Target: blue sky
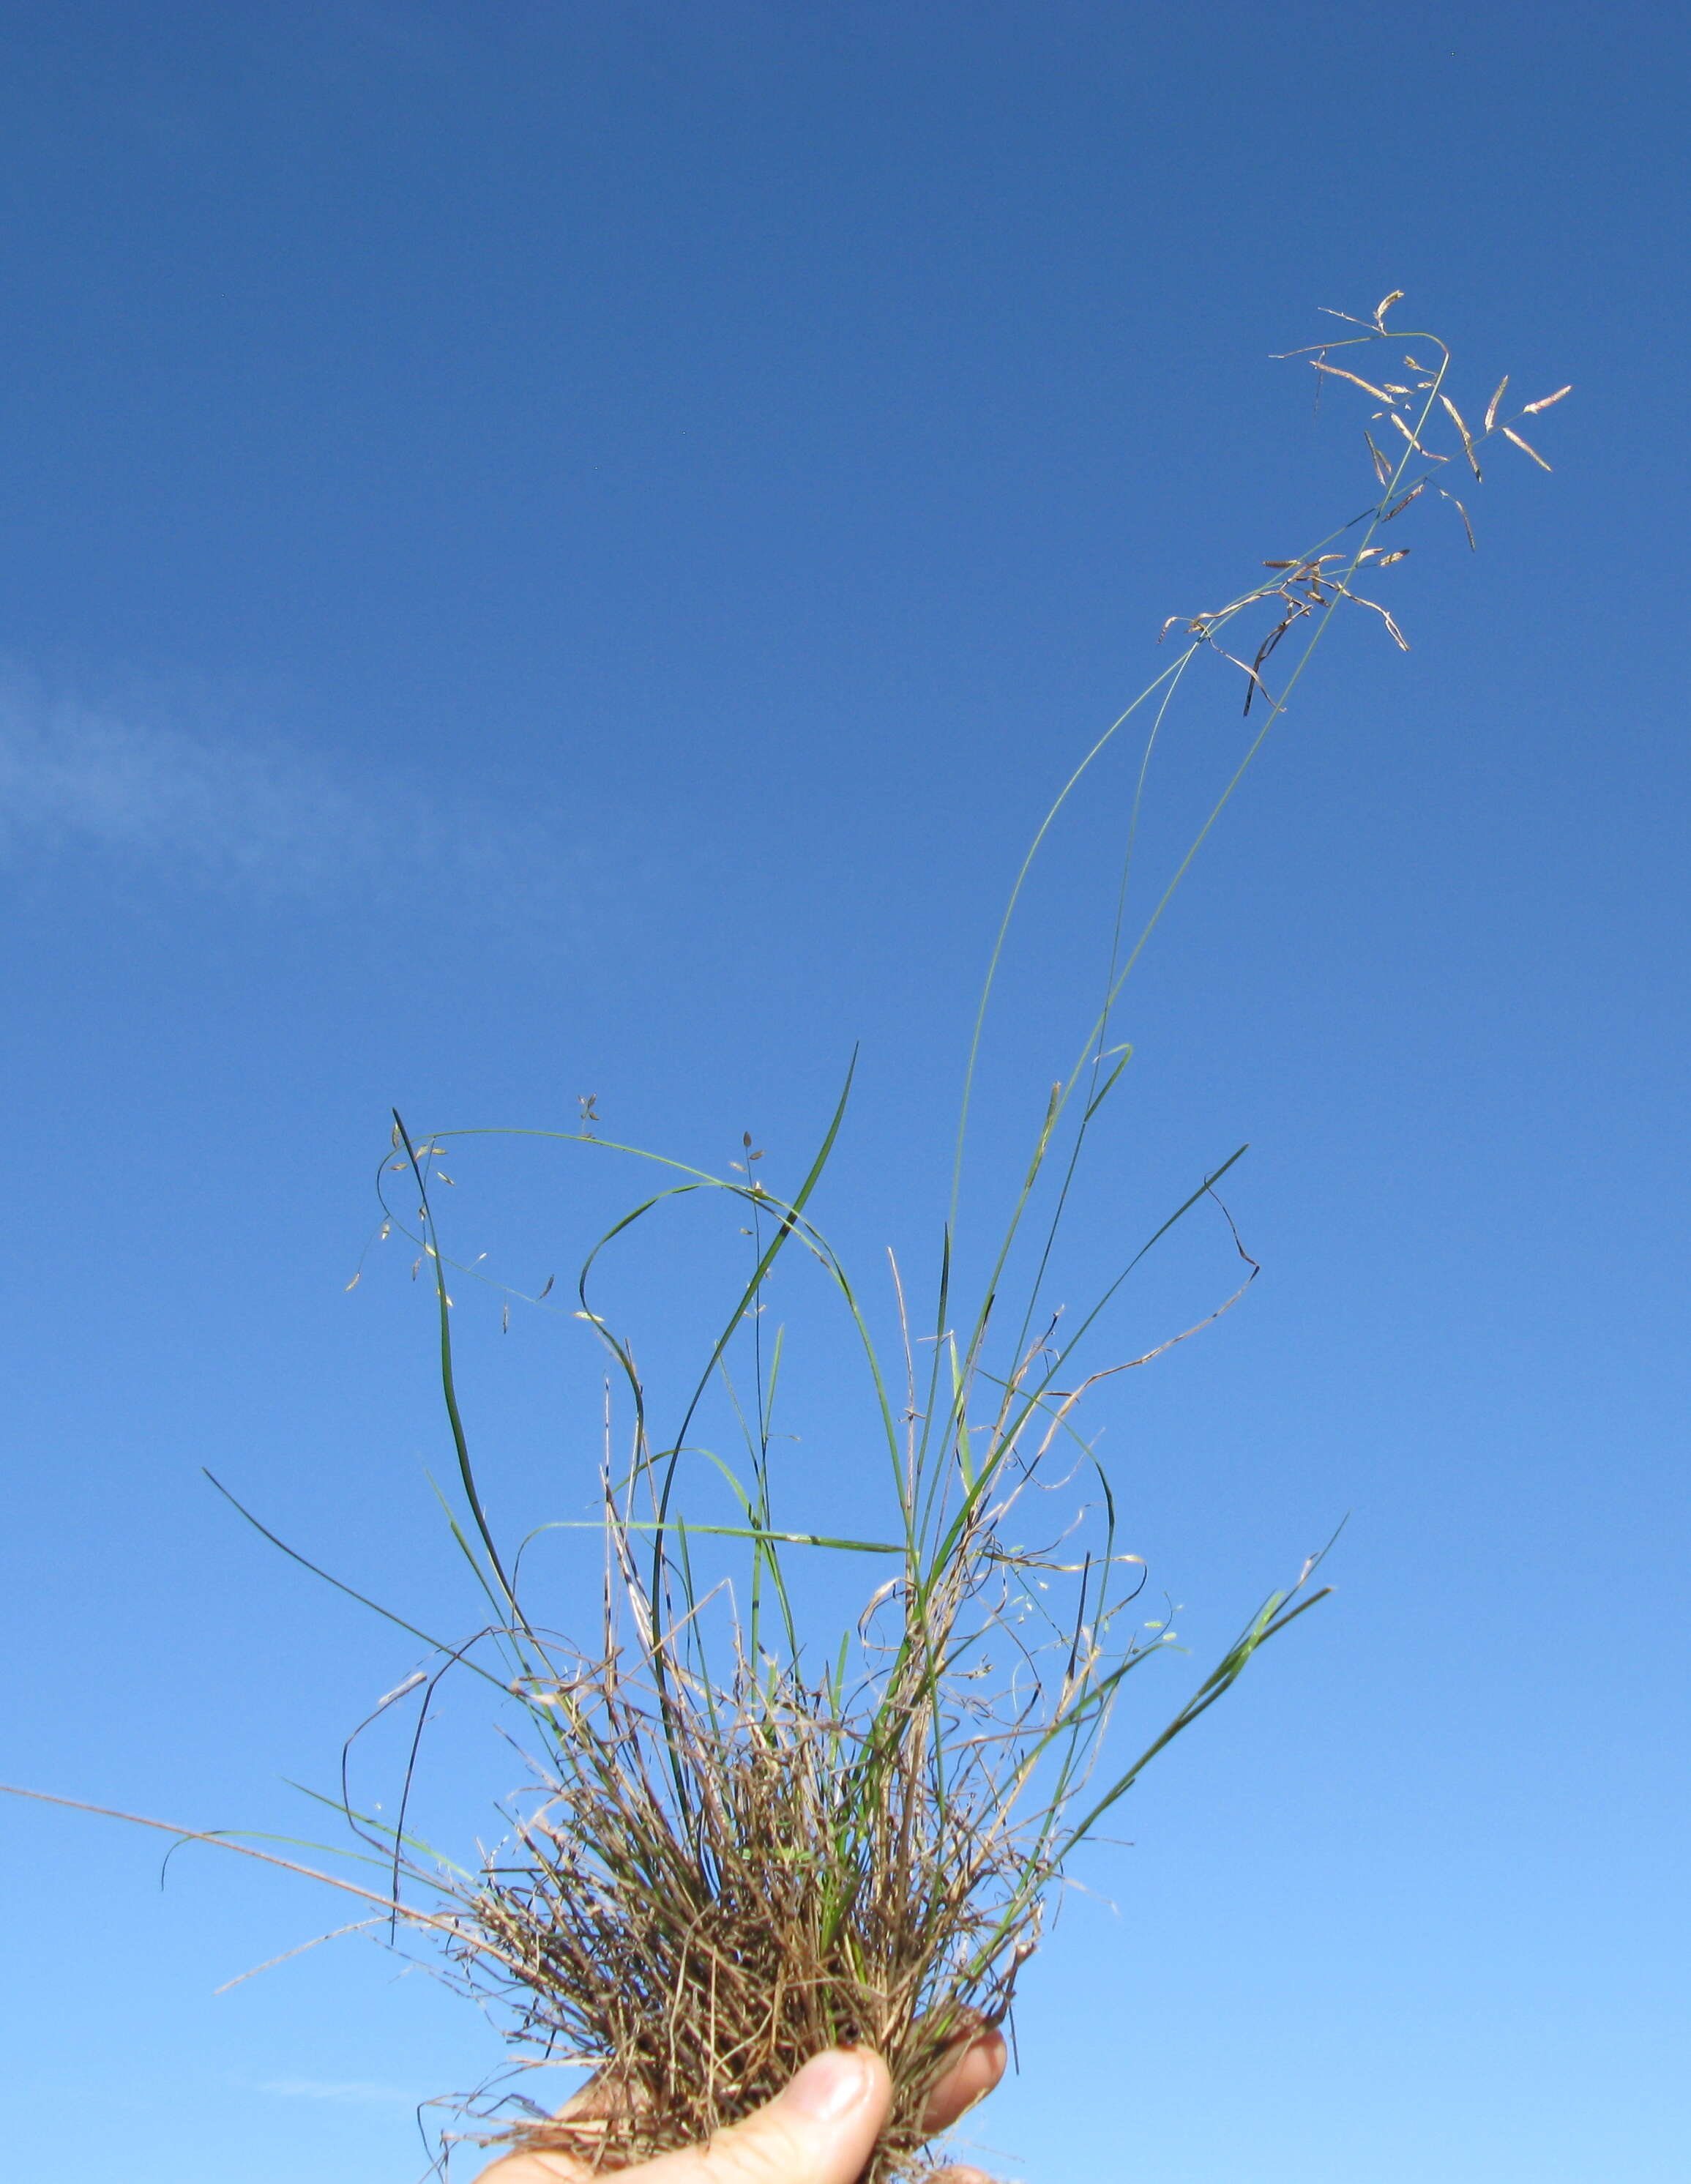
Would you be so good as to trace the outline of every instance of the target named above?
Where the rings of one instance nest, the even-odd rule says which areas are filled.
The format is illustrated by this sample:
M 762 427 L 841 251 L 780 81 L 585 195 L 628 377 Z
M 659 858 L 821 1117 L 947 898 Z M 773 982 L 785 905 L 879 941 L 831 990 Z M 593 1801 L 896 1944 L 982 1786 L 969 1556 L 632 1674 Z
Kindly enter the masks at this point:
M 1493 465 L 1472 499 L 1478 554 L 1430 517 L 1391 576 L 1410 650 L 1342 625 L 1179 899 L 1129 994 L 1137 1054 L 1079 1229 L 1077 1277 L 1248 1139 L 1227 1201 L 1265 1271 L 1225 1321 L 1099 1405 L 1132 1539 L 1181 1605 L 1191 1658 L 1160 1663 L 1170 1702 L 1262 1594 L 1347 1515 L 1336 1596 L 1132 1794 L 1120 1850 L 1098 1849 L 1024 1986 L 1020 2076 L 979 2120 L 987 2164 L 1043 2182 L 1176 2174 L 1191 2184 L 1654 2184 L 1684 2172 L 1685 31 L 1680 13 L 1549 7 L 24 5 L 0 10 L 0 975 L 8 1061 L 6 1780 L 212 1827 L 297 1831 L 342 1736 L 414 1664 L 407 1641 L 289 1565 L 233 1518 L 203 1465 L 348 1579 L 421 1620 L 469 1627 L 464 1589 L 424 1475 L 447 1462 L 422 1293 L 381 1256 L 346 1290 L 371 1226 L 370 1178 L 396 1103 L 420 1127 L 569 1126 L 592 1092 L 607 1128 L 719 1167 L 744 1128 L 790 1178 L 861 1041 L 857 1093 L 824 1217 L 871 1275 L 886 1243 L 932 1249 L 970 1011 L 993 921 L 1038 811 L 1075 757 L 1162 661 L 1164 618 L 1216 604 L 1368 498 L 1360 415 L 1271 357 L 1393 288 L 1444 335 L 1472 402 L 1506 370 L 1524 394 L 1577 394 L 1541 421 L 1555 475 Z M 213 1992 L 331 1922 L 302 1883 L 195 1852 L 159 1889 L 158 1844 L 62 1814 L 8 1806 L 5 2131 L 19 2173 L 409 2184 L 418 2103 L 478 2078 L 494 2036 L 462 2004 L 353 1939 Z M 983 1179 L 1017 1157 L 1091 994 L 1124 777 L 1118 767 L 1056 843 L 1008 971 L 979 1123 Z M 465 1310 L 466 1390 L 498 1516 L 569 1514 L 591 1492 L 598 1369 L 568 1320 Z M 562 1279 L 631 1186 L 608 1167 L 487 1147 L 460 1173 L 450 1214 L 515 1279 Z M 1240 746 L 1238 691 L 1218 663 L 1169 747 L 1151 847 Z M 618 1293 L 666 1363 L 709 1278 L 702 1227 L 634 1258 Z M 1118 1326 L 1139 1347 L 1224 1293 L 1223 1239 L 1182 1234 Z M 471 1719 L 444 1724 L 432 1795 L 471 1831 L 509 1773 Z M 824 1352 L 807 1384 L 825 1499 L 857 1490 L 849 1414 Z

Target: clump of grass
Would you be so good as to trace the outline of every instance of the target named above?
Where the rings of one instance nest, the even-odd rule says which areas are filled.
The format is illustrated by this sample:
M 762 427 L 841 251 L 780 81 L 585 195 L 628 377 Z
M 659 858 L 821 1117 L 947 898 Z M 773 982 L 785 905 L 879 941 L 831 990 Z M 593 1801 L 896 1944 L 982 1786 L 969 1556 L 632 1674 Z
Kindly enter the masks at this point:
M 1405 558 L 1394 526 L 1431 489 L 1453 505 L 1472 543 L 1467 509 L 1440 479 L 1501 437 L 1544 462 L 1516 427 L 1569 390 L 1499 421 L 1505 379 L 1472 432 L 1451 399 L 1444 344 L 1387 327 L 1397 295 L 1307 355 L 1319 379 L 1369 397 L 1370 503 L 1310 550 L 1265 562 L 1265 575 L 1223 607 L 1170 619 L 1184 639 L 1170 664 L 1087 750 L 1035 833 L 993 944 L 968 1060 L 937 1284 L 926 1310 L 914 1311 L 893 1262 L 890 1343 L 810 1210 L 845 1117 L 850 1078 L 810 1167 L 787 1196 L 766 1187 L 751 1139 L 723 1175 L 608 1141 L 588 1100 L 578 1132 L 516 1134 L 654 1161 L 665 1178 L 587 1255 L 572 1308 L 610 1362 L 599 1485 L 604 1583 L 592 1637 L 562 1637 L 531 1613 L 485 1512 L 455 1384 L 448 1259 L 432 1211 L 431 1162 L 485 1132 L 412 1135 L 395 1116 L 381 1235 L 409 1234 L 434 1279 L 442 1387 L 464 1509 L 453 1528 L 490 1606 L 487 1627 L 467 1644 L 443 1645 L 377 1712 L 415 1701 L 417 1737 L 439 1679 L 464 1667 L 515 1701 L 531 1789 L 504 1808 L 502 1841 L 470 1869 L 436 1858 L 411 1830 L 407 1794 L 390 1822 L 340 1801 L 385 1876 L 380 1890 L 342 1883 L 438 1944 L 451 1974 L 498 2009 L 519 2055 L 591 2066 L 595 2094 L 565 2120 L 525 2116 L 505 2135 L 614 2170 L 700 2137 L 758 2107 L 820 2048 L 866 2042 L 888 2061 L 897 2104 L 862 2182 L 882 2184 L 920 2163 L 926 2099 L 960 2039 L 1003 2020 L 1068 1860 L 1154 1758 L 1229 1690 L 1259 1650 L 1322 1597 L 1316 1557 L 1263 1603 L 1183 1706 L 1126 1763 L 1104 1761 L 1104 1733 L 1127 1682 L 1171 1635 L 1134 1617 L 1145 1567 L 1120 1540 L 1115 1495 L 1078 1423 L 1089 1388 L 1161 1352 L 1088 1366 L 1104 1312 L 1150 1248 L 1215 1195 L 1225 1160 L 1077 1313 L 1048 1305 L 1057 1244 L 1084 1195 L 1083 1156 L 1132 1052 L 1114 1034 L 1123 989 L 1152 932 L 1342 608 L 1356 607 L 1405 644 L 1391 608 L 1358 588 Z M 1046 1105 L 979 1290 L 964 1296 L 955 1278 L 971 1102 L 998 966 L 1033 864 L 1082 782 L 1132 722 L 1146 724 L 1095 1011 Z M 871 1540 L 777 1525 L 771 1421 L 784 1346 L 764 1332 L 767 1282 L 789 1254 L 805 1259 L 839 1301 L 862 1362 L 887 1521 Z M 600 1259 L 630 1229 L 700 1194 L 722 1204 L 749 1242 L 750 1263 L 674 1421 L 661 1431 L 631 1342 L 594 1301 Z M 1212 653 L 1241 675 L 1249 732 L 1192 841 L 1140 903 L 1134 853 L 1150 764 L 1176 698 Z M 862 1558 L 872 1575 L 856 1626 L 821 1637 L 809 1624 L 798 1557 Z M 737 1423 L 743 1452 L 732 1462 L 700 1438 L 713 1395 Z M 1333 355 L 1370 347 L 1389 354 L 1371 378 Z M 1256 1271 L 1233 1232 L 1243 1278 L 1202 1326 L 1236 1303 Z M 733 1497 L 716 1522 L 707 1481 Z
M 1043 1342 L 999 1388 L 992 1419 L 965 1427 L 964 1387 L 940 1390 L 940 1407 L 954 1411 L 944 1465 L 924 1462 L 921 1415 L 906 1406 L 897 1496 L 904 1537 L 885 1543 L 804 1538 L 770 1529 L 754 1489 L 745 1526 L 776 1630 L 727 1616 L 731 1672 L 713 1676 L 701 1632 L 706 1601 L 688 1564 L 699 1537 L 669 1495 L 676 1457 L 641 1440 L 621 1482 L 603 1479 L 608 1564 L 599 1645 L 568 1655 L 515 1613 L 498 1634 L 520 1665 L 511 1685 L 528 1712 L 535 1788 L 473 1881 L 448 1889 L 460 1924 L 450 1953 L 470 1985 L 510 2004 L 514 2037 L 542 2053 L 591 2059 L 604 2074 L 591 2115 L 518 2127 L 517 2137 L 614 2167 L 694 2141 L 770 2098 L 805 2058 L 828 2046 L 867 2042 L 887 2059 L 898 2100 L 870 2177 L 893 2175 L 921 2148 L 926 2099 L 959 2038 L 1000 2020 L 1066 1854 L 1152 1753 L 1074 1810 L 1119 1684 L 1154 1646 L 1115 1629 L 1143 1579 L 1138 1557 L 1116 1553 L 1107 1484 L 1102 1536 L 1078 1558 L 1010 1546 L 1003 1528 L 1065 1423 L 1072 1396 L 1053 1396 Z M 830 1667 L 809 1676 L 784 1555 L 798 1546 L 889 1557 L 899 1573 L 880 1585 Z M 1275 1597 L 1154 1747 L 1157 1750 L 1225 1690 L 1255 1647 L 1309 1605 Z M 1046 1570 L 1072 1579 L 1071 1624 L 1027 1635 L 1022 1617 Z M 759 1204 L 754 1211 L 827 1251 L 793 1208 Z
M 1452 402 L 1443 343 L 1388 331 L 1395 297 L 1308 355 L 1320 380 L 1360 390 L 1377 404 L 1365 435 L 1377 493 L 1362 513 L 1308 552 L 1265 562 L 1266 577 L 1221 609 L 1171 620 L 1187 638 L 1176 660 L 1087 753 L 1036 833 L 994 945 L 970 1057 L 936 1301 L 915 1329 L 894 1266 L 899 1354 L 889 1369 L 853 1281 L 809 1211 L 844 1114 L 843 1097 L 809 1174 L 786 1201 L 753 1175 L 754 1146 L 726 1177 L 686 1168 L 616 1227 L 613 1238 L 682 1194 L 720 1193 L 748 1225 L 755 1258 L 674 1432 L 657 1436 L 631 1346 L 592 1303 L 590 1254 L 576 1304 L 612 1358 L 631 1421 L 626 1451 L 603 1463 L 605 1591 L 597 1644 L 562 1650 L 527 1619 L 485 1519 L 453 1388 L 448 1269 L 433 1220 L 426 1162 L 446 1139 L 414 1143 L 395 1117 L 393 1167 L 418 1188 L 414 1234 L 436 1275 L 443 1384 L 474 1538 L 465 1543 L 494 1607 L 511 1688 L 526 1711 L 535 1787 L 478 1873 L 445 1889 L 457 1922 L 450 1952 L 470 1983 L 510 2004 L 513 2037 L 535 2052 L 588 2059 L 603 2075 L 589 2114 L 518 2126 L 516 2136 L 615 2168 L 698 2138 L 767 2100 L 811 2053 L 836 2043 L 870 2042 L 890 2064 L 898 2103 L 864 2184 L 898 2174 L 919 2153 L 926 2098 L 958 2038 L 1003 2018 L 1065 1863 L 1154 1757 L 1229 1689 L 1256 1652 L 1321 1598 L 1312 1557 L 1290 1589 L 1271 1595 L 1191 1698 L 1126 1767 L 1101 1766 L 1101 1739 L 1126 1678 L 1164 1642 L 1130 1618 L 1143 1566 L 1119 1545 L 1110 1484 L 1075 1426 L 1076 1405 L 1103 1372 L 1076 1373 L 1076 1355 L 1132 1264 L 1069 1326 L 1043 1305 L 1054 1245 L 1076 1197 L 1083 1149 L 1129 1056 L 1111 1033 L 1124 983 L 1172 893 L 1305 671 L 1336 610 L 1354 605 L 1406 644 L 1391 608 L 1358 587 L 1406 557 L 1390 529 L 1431 486 L 1473 531 L 1429 431 L 1451 424 L 1476 481 L 1482 445 L 1499 433 L 1543 464 L 1493 397 L 1477 434 Z M 1062 809 L 1110 741 L 1142 710 L 1150 716 L 1100 1004 L 1067 1075 L 1054 1086 L 982 1295 L 961 1312 L 951 1277 L 970 1098 L 998 964 L 1031 866 Z M 887 1473 L 888 1537 L 866 1542 L 775 1529 L 769 1421 L 780 1357 L 762 1354 L 763 1290 L 786 1252 L 807 1255 L 842 1301 L 859 1341 Z M 1241 674 L 1254 733 L 1204 825 L 1130 939 L 1129 869 L 1149 760 L 1174 696 L 1202 654 L 1218 653 Z M 821 1652 L 796 1607 L 792 1557 L 820 1551 L 890 1562 L 857 1630 Z M 719 1465 L 737 1502 L 737 1524 L 703 1524 L 697 1500 L 695 1425 L 709 1384 L 728 1384 L 745 1440 L 743 1466 Z M 1087 1475 L 1083 1507 L 1041 1548 L 1020 1543 L 1053 1452 L 1065 1446 Z M 748 1555 L 745 1613 L 703 1583 L 696 1561 L 705 1536 L 733 1539 Z M 1400 348 L 1408 379 L 1353 371 L 1335 351 Z M 1214 1197 L 1218 1169 L 1157 1234 Z M 1282 644 L 1301 637 L 1289 674 L 1270 688 Z M 589 1102 L 578 1140 L 603 1148 Z M 1012 1316 L 1007 1279 L 1025 1284 Z

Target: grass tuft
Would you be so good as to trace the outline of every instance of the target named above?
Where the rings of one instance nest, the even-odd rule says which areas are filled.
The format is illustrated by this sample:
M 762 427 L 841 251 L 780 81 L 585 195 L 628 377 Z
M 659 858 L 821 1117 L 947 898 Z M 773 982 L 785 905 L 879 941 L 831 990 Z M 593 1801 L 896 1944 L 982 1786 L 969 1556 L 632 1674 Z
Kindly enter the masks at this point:
M 1360 609 L 1408 649 L 1391 607 L 1359 589 L 1406 558 L 1392 530 L 1451 459 L 1431 437 L 1447 421 L 1476 482 L 1488 440 L 1521 441 L 1493 399 L 1476 436 L 1448 393 L 1449 353 L 1435 336 L 1388 329 L 1394 294 L 1347 334 L 1306 351 L 1319 380 L 1360 390 L 1403 443 L 1388 455 L 1366 430 L 1373 497 L 1360 513 L 1304 554 L 1265 560 L 1263 577 L 1222 608 L 1171 620 L 1186 638 L 1175 660 L 1087 752 L 1034 834 L 993 948 L 967 1063 L 937 1294 L 917 1323 L 893 1264 L 896 1346 L 886 1359 L 857 1288 L 809 1211 L 845 1117 L 850 1078 L 808 1173 L 787 1200 L 765 1184 L 750 1135 L 726 1176 L 660 1161 L 669 1178 L 593 1247 L 576 1286 L 576 1312 L 608 1351 L 629 1438 L 614 1461 L 609 1400 L 601 1487 L 606 1574 L 598 1643 L 565 1647 L 529 1623 L 483 1512 L 453 1382 L 448 1262 L 433 1216 L 427 1162 L 476 1132 L 411 1139 L 398 1115 L 385 1173 L 416 1187 L 416 1214 L 384 1197 L 383 1223 L 412 1235 L 435 1275 L 442 1384 L 469 1526 L 459 1535 L 492 1608 L 507 1685 L 523 1707 L 532 1789 L 506 1811 L 507 1836 L 473 1875 L 453 1880 L 389 1833 L 396 1903 L 411 1883 L 451 1905 L 453 1967 L 470 1987 L 499 2003 L 519 2048 L 592 2064 L 594 2092 L 562 2119 L 517 2122 L 509 2135 L 613 2170 L 697 2140 L 761 2104 L 820 2048 L 866 2042 L 888 2061 L 897 2105 L 863 2182 L 882 2184 L 920 2159 L 926 2098 L 960 2037 L 1003 2021 L 1068 1858 L 1155 1755 L 1229 1690 L 1259 1649 L 1325 1596 L 1312 1555 L 1290 1587 L 1270 1596 L 1190 1698 L 1126 1766 L 1104 1764 L 1104 1734 L 1127 1679 L 1171 1635 L 1132 1616 L 1146 1572 L 1120 1541 L 1110 1482 L 1076 1426 L 1077 1407 L 1095 1382 L 1161 1352 L 1078 1370 L 1079 1351 L 1144 1253 L 1196 1208 L 1215 1205 L 1222 1162 L 1071 1323 L 1044 1303 L 1059 1235 L 1082 1196 L 1082 1156 L 1132 1053 L 1113 1030 L 1126 978 L 1340 610 Z M 1083 779 L 1134 716 L 1147 718 L 1098 1011 L 1048 1104 L 983 1288 L 966 1307 L 953 1287 L 971 1103 L 998 967 L 1032 866 Z M 776 1261 L 793 1251 L 823 1274 L 854 1329 L 887 1479 L 887 1538 L 852 1540 L 774 1528 L 770 1428 L 782 1340 L 765 1347 L 765 1290 Z M 637 1223 L 698 1192 L 726 1198 L 754 1261 L 675 1425 L 660 1435 L 631 1346 L 592 1301 L 600 1255 Z M 1251 734 L 1194 838 L 1132 924 L 1135 845 L 1151 760 L 1174 699 L 1205 654 L 1239 672 Z M 891 1562 L 855 1630 L 821 1648 L 798 1607 L 790 1557 L 813 1550 Z M 726 1385 L 744 1447 L 735 1462 L 698 1440 L 708 1390 Z M 1044 1544 L 1027 1547 L 1032 1496 L 1054 1489 L 1079 1502 Z M 732 1490 L 738 1522 L 704 1522 L 699 1456 Z M 705 1541 L 741 1552 L 740 1591 L 698 1574 Z M 1366 346 L 1402 352 L 1367 378 L 1331 356 Z M 575 1143 L 651 1158 L 605 1141 L 589 1100 Z M 1237 1302 L 1256 1271 L 1233 1231 L 1244 1279 L 1201 1326 Z M 1289 639 L 1291 668 L 1270 687 Z

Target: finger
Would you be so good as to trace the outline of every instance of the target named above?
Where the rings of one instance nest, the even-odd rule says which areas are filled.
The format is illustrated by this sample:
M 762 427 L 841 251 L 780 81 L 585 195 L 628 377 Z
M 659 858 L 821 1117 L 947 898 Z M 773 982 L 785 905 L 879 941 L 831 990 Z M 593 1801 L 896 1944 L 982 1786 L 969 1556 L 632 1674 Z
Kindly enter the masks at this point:
M 658 2157 L 627 2174 L 642 2184 L 855 2184 L 891 2107 L 891 2082 L 883 2062 L 870 2050 L 834 2050 L 812 2059 L 776 2099 L 742 2122 L 719 2131 L 705 2145 Z M 593 2174 L 590 2165 L 562 2153 L 536 2152 L 510 2155 L 484 2172 L 479 2184 L 584 2184 Z
M 883 2061 L 870 2049 L 835 2050 L 812 2058 L 776 2098 L 742 2122 L 715 2133 L 706 2145 L 658 2158 L 638 2172 L 642 2184 L 855 2184 L 892 2106 L 891 2081 Z
M 586 2184 L 593 2173 L 588 2164 L 563 2153 L 535 2151 L 514 2153 L 498 2160 L 479 2176 L 476 2184 Z
M 548 2149 L 530 2148 L 492 2164 L 476 2181 L 479 2184 L 571 2184 L 608 2171 L 555 2147 Z M 650 2104 L 640 2087 L 630 2088 L 606 2069 L 592 2075 L 555 2113 L 551 2120 L 559 2124 L 618 2119 L 644 2111 Z
M 993 2028 L 970 2040 L 931 2093 L 924 2120 L 930 2135 L 948 2130 L 997 2086 L 1006 2069 L 1007 2052 L 1003 2035 Z M 969 2172 L 957 2171 L 956 2184 L 969 2184 Z M 941 2184 L 937 2177 L 930 2184 Z
M 552 2152 L 517 2153 L 503 2158 L 481 2172 L 476 2184 L 585 2184 L 592 2173 L 587 2165 L 565 2153 Z

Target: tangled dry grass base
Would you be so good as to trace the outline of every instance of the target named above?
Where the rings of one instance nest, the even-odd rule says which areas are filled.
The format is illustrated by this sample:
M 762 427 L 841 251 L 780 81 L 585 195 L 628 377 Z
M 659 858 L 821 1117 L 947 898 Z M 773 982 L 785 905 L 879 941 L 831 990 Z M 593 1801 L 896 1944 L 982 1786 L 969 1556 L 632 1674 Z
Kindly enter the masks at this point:
M 965 2042 L 1002 2019 L 1036 1905 L 1026 1887 L 1026 1848 L 998 1816 L 937 1793 L 921 1737 L 889 1752 L 823 1712 L 819 1692 L 745 1696 L 731 1719 L 681 1688 L 638 1702 L 602 1680 L 590 1691 L 559 1691 L 555 1768 L 459 1909 L 459 1970 L 506 2004 L 512 2037 L 527 2049 L 596 2064 L 592 2098 L 559 2119 L 513 2126 L 508 2144 L 563 2153 L 595 2170 L 614 2171 L 706 2139 L 773 2099 L 809 2058 L 830 2047 L 866 2045 L 884 2057 L 893 2084 L 893 2107 L 862 2184 L 884 2184 L 920 2166 L 932 2092 Z

